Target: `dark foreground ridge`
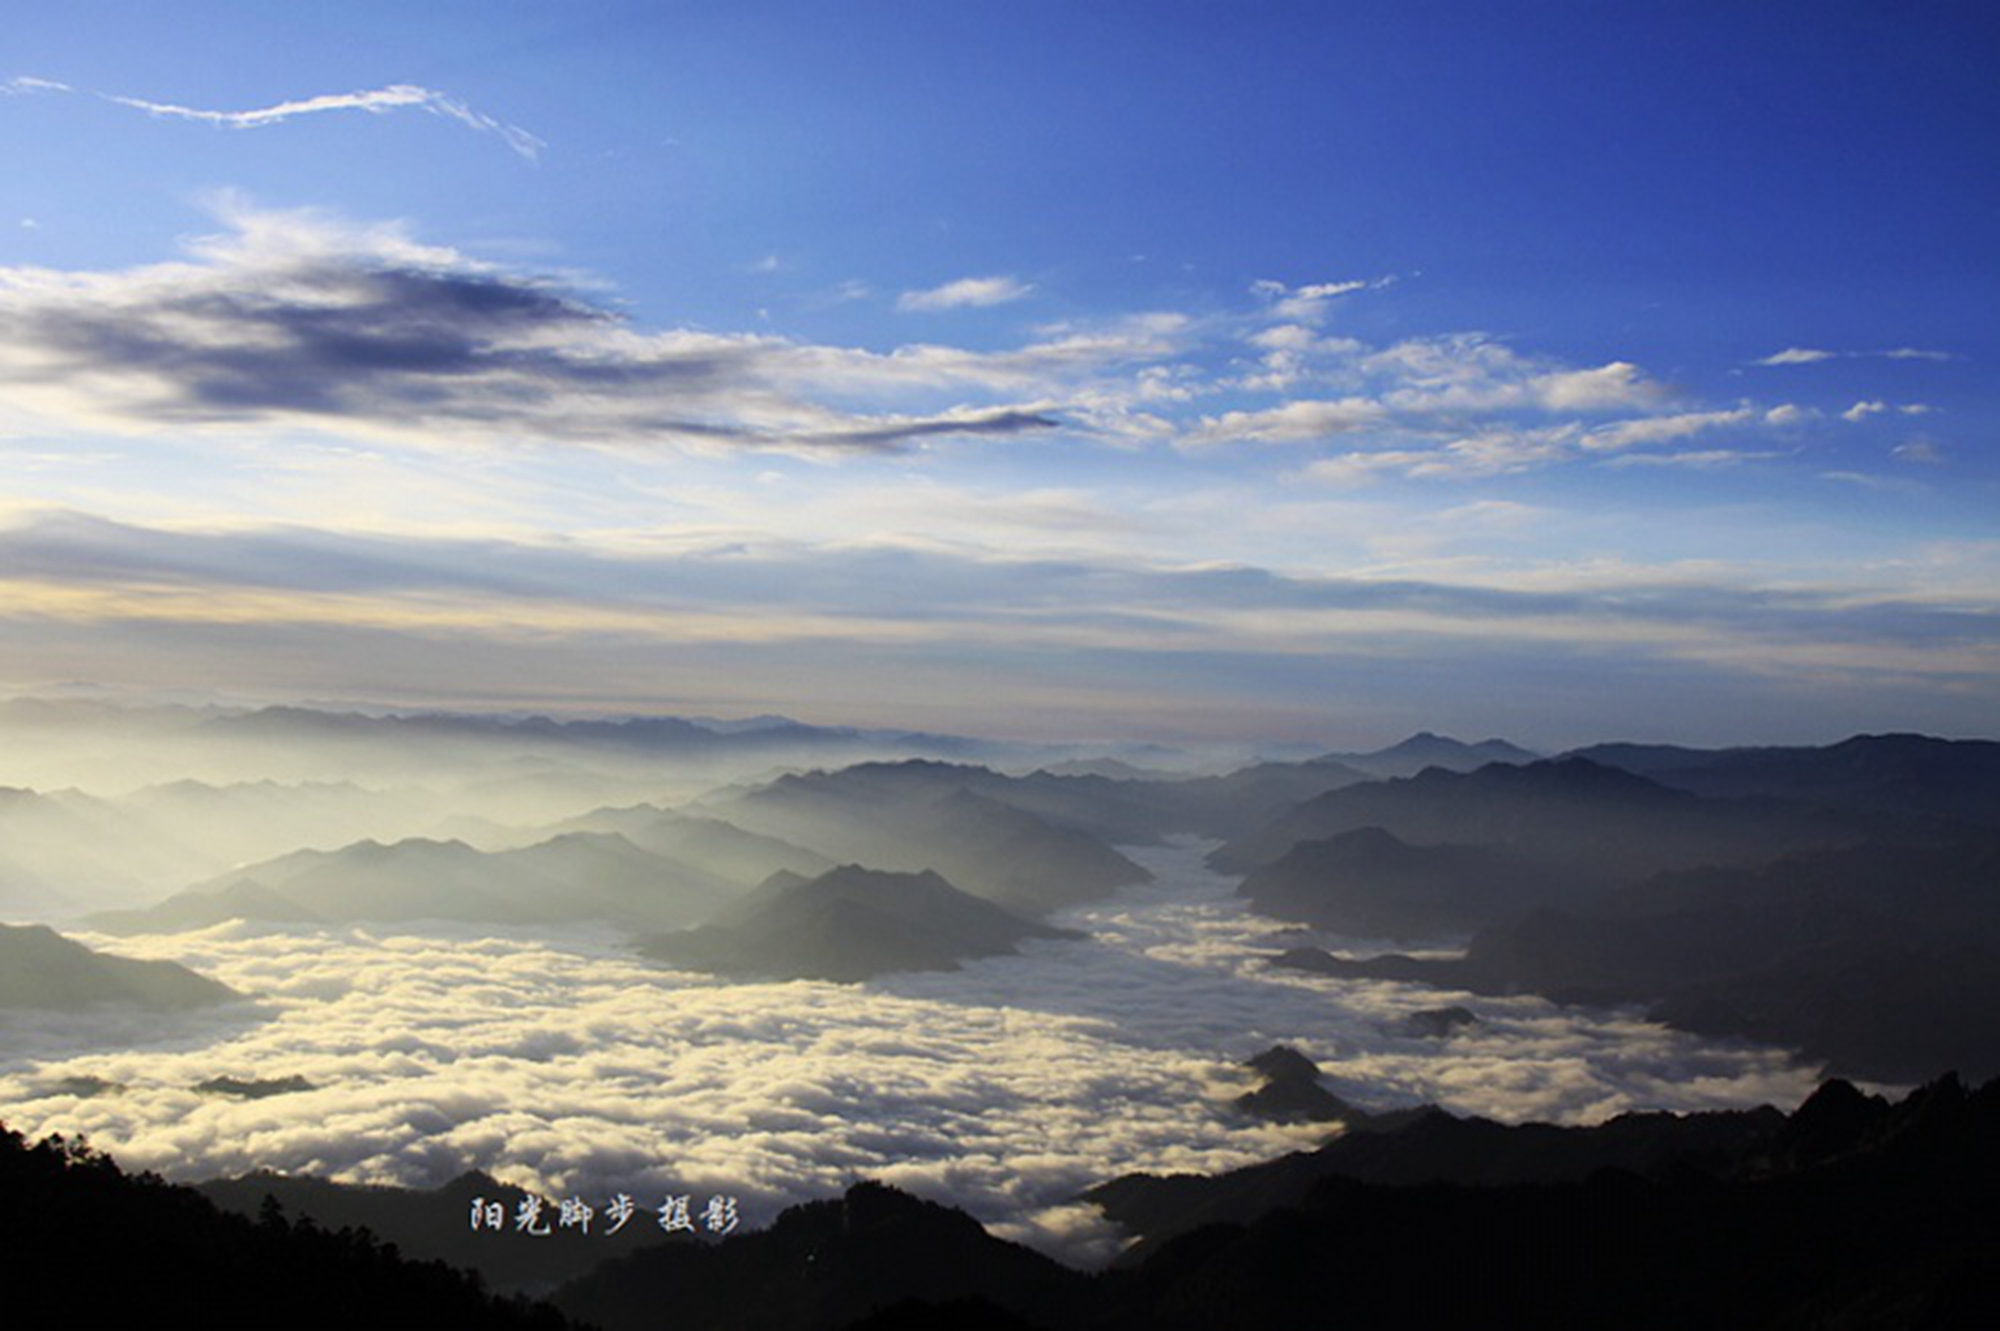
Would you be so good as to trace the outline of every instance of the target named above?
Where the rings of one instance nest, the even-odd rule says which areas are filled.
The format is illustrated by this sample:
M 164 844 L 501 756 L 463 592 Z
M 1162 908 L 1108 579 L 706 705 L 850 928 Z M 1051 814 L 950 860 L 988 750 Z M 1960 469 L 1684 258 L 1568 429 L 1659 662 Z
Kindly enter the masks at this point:
M 830 1331 L 844 1327 L 1040 1327 L 1047 1331 L 1256 1326 L 1928 1327 L 2000 1325 L 2000 1081 L 1971 1092 L 1949 1075 L 1894 1103 L 1830 1081 L 1794 1113 L 1631 1114 L 1593 1128 L 1511 1127 L 1429 1111 L 1389 1128 L 1339 1135 L 1322 1148 L 1218 1176 L 1127 1176 L 1089 1195 L 1142 1242 L 1111 1270 L 1087 1275 L 988 1233 L 968 1215 L 873 1182 L 785 1211 L 770 1228 L 711 1243 L 662 1244 L 612 1259 L 552 1295 L 562 1314 L 615 1331 L 663 1325 L 736 1331 Z M 286 1221 L 272 1205 L 260 1221 L 222 1213 L 193 1190 L 121 1173 L 108 1159 L 57 1139 L 32 1147 L 0 1129 L 0 1232 L 21 1306 L 89 1310 L 94 1325 L 135 1317 L 216 1326 L 565 1326 L 550 1307 L 487 1297 L 476 1278 L 435 1263 L 410 1263 L 362 1231 Z
M 1393 1130 L 1338 1138 L 1325 1149 L 1210 1179 L 1122 1179 L 1092 1194 L 1114 1216 L 1167 1239 L 1146 1243 L 1132 1261 L 1088 1277 L 987 1233 L 963 1214 L 873 1183 L 785 1212 L 771 1229 L 720 1243 L 635 1253 L 556 1293 L 557 1305 L 615 1330 L 655 1325 L 662 1307 L 684 1328 L 991 1327 L 1077 1328 L 1605 1326 L 1706 1327 L 1995 1325 L 2000 1312 L 2000 1215 L 1989 1203 L 2000 1177 L 2000 1082 L 1972 1093 L 1948 1076 L 1893 1104 L 1831 1081 L 1793 1114 L 1632 1115 L 1594 1129 L 1506 1126 L 1427 1113 Z
M 222 1212 L 195 1191 L 148 1175 L 126 1176 L 111 1159 L 56 1137 L 30 1147 L 19 1134 L 0 1128 L 0 1250 L 6 1253 L 9 1324 L 196 1326 L 222 1328 L 278 1326 L 346 1331 L 359 1325 L 559 1330 L 570 1323 L 548 1306 L 493 1298 L 483 1291 L 477 1278 L 441 1264 L 410 1262 L 360 1229 L 326 1230 L 306 1219 L 292 1224 L 273 1207 L 258 1221 Z

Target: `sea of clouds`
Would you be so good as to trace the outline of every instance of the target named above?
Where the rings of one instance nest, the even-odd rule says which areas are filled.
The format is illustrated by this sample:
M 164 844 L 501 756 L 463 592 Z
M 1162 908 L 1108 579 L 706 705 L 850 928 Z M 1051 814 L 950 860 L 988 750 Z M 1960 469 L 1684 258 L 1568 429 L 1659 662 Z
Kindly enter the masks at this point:
M 1134 851 L 1158 879 L 1057 918 L 1089 940 L 1030 943 L 1022 954 L 864 984 L 722 982 L 645 963 L 603 929 L 512 936 L 444 924 L 415 935 L 360 928 L 295 931 L 237 923 L 175 936 L 82 940 L 123 954 L 176 960 L 252 996 L 249 1002 L 171 1020 L 114 1011 L 0 1015 L 0 1117 L 24 1134 L 83 1134 L 126 1165 L 189 1181 L 265 1168 L 353 1181 L 433 1186 L 475 1166 L 554 1198 L 577 1196 L 599 1206 L 620 1191 L 653 1208 L 669 1193 L 736 1196 L 745 1224 L 764 1225 L 783 1207 L 871 1177 L 967 1210 L 999 1232 L 1081 1265 L 1108 1260 L 1120 1238 L 1076 1193 L 1122 1172 L 1218 1171 L 1314 1144 L 1325 1129 L 1260 1123 L 1231 1111 L 1228 1101 L 1257 1083 L 1239 1062 L 1275 1043 L 1290 1043 L 1321 1063 L 1335 1092 L 1371 1110 L 1426 1101 L 1507 1121 L 1593 1122 L 1630 1109 L 1793 1105 L 1812 1089 L 1816 1071 L 1779 1051 L 1696 1040 L 1622 1012 L 1566 1010 L 1532 998 L 1499 999 L 1271 970 L 1263 958 L 1312 937 L 1252 914 L 1201 861 L 1202 845 Z M 1408 1013 L 1449 1002 L 1472 1007 L 1482 1024 L 1443 1040 L 1405 1033 Z M 192 1089 L 212 1077 L 305 1079 L 314 1089 L 249 1100 Z M 103 1094 L 78 1095 L 73 1077 L 115 1084 Z

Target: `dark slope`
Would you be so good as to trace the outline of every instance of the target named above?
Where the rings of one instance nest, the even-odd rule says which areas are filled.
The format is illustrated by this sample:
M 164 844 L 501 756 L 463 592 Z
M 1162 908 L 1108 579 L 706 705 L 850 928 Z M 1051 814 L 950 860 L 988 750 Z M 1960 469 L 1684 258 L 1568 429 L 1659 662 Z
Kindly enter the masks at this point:
M 1484 928 L 1461 959 L 1378 958 L 1347 962 L 1309 948 L 1286 955 L 1282 963 L 1331 974 L 1406 979 L 1491 993 L 1535 992 L 1563 1002 L 1650 1003 L 1654 1016 L 1684 1029 L 1796 1047 L 1840 1073 L 1896 1081 L 1921 1076 L 1927 1068 L 1953 1065 L 1981 1077 L 2000 1073 L 2000 837 L 1946 846 L 1863 846 L 1790 857 L 1767 865 L 1661 875 L 1578 910 L 1540 910 Z
M 1089 833 L 1050 822 L 1039 815 L 979 791 L 992 774 L 942 763 L 863 764 L 838 771 L 792 776 L 719 800 L 715 811 L 736 825 L 812 848 L 839 861 L 906 873 L 934 868 L 964 890 L 1025 914 L 1037 915 L 1108 894 L 1125 885 L 1146 881 L 1148 873 Z
M 1817 1161 L 1792 1152 L 1791 1128 L 1828 1128 L 1812 1101 L 1771 1137 L 1768 1149 L 1712 1160 L 1680 1155 L 1650 1174 L 1609 1167 L 1572 1182 L 1390 1187 L 1337 1176 L 1320 1181 L 1295 1208 L 1278 1209 L 1249 1224 L 1208 1226 L 1169 1241 L 1135 1271 L 1111 1273 L 1102 1323 L 1159 1327 L 1319 1325 L 1336 1309 L 1339 1325 L 1452 1327 L 1525 1326 L 1986 1326 L 2000 1309 L 2000 1217 L 1988 1200 L 2000 1176 L 2000 1086 L 1970 1095 L 1949 1079 L 1924 1089 L 1898 1107 L 1868 1106 L 1826 1135 Z
M 0 926 L 0 1008 L 68 1008 L 101 1003 L 131 1004 L 152 1009 L 180 1009 L 208 1005 L 242 997 L 235 991 L 172 962 L 134 960 L 100 954 L 43 926 Z
M 1708 796 L 1768 795 L 1875 813 L 1898 814 L 1916 818 L 1951 819 L 2000 828 L 2000 743 L 1987 740 L 1949 740 L 1914 734 L 1860 735 L 1827 747 L 1787 747 L 1708 750 L 1610 743 L 1576 751 L 1579 756 L 1646 776 L 1662 784 Z
M 753 833 L 719 819 L 686 814 L 649 805 L 599 809 L 557 825 L 553 832 L 615 832 L 640 848 L 742 889 L 757 886 L 779 870 L 812 876 L 837 866 L 828 857 L 777 838 Z
M 267 1198 L 275 1199 L 293 1223 L 311 1218 L 322 1230 L 364 1229 L 416 1261 L 439 1261 L 480 1274 L 490 1287 L 508 1292 L 544 1288 L 585 1275 L 606 1259 L 664 1241 L 655 1214 L 642 1210 L 617 1235 L 605 1232 L 610 1223 L 599 1210 L 588 1231 L 551 1222 L 548 1235 L 526 1233 L 515 1223 L 528 1192 L 474 1170 L 432 1190 L 341 1184 L 317 1178 L 259 1172 L 194 1185 L 196 1190 L 222 1210 L 253 1218 L 261 1215 Z M 469 1218 L 474 1201 L 501 1202 L 507 1222 L 501 1231 L 471 1229 Z M 556 1215 L 556 1199 L 543 1198 L 545 1218 Z
M 1024 939 L 1078 937 L 1015 915 L 988 901 L 960 891 L 933 871 L 908 874 L 864 869 L 850 864 L 807 881 L 782 873 L 699 929 L 653 937 L 641 945 L 642 953 L 671 964 L 724 974 L 856 981 L 893 971 L 953 969 L 960 960 L 1012 952 Z
M 1261 913 L 1353 936 L 1410 940 L 1462 934 L 1532 905 L 1576 899 L 1602 887 L 1592 869 L 1556 863 L 1497 845 L 1411 845 L 1379 827 L 1370 826 L 1293 846 L 1275 861 L 1246 874 L 1238 890 Z
M 439 1264 L 407 1262 L 364 1232 L 327 1229 L 274 1216 L 258 1222 L 222 1212 L 192 1189 L 123 1174 L 110 1159 L 55 1140 L 29 1147 L 19 1135 L 0 1128 L 0 1251 L 5 1251 L 10 1324 L 93 1326 L 354 1328 L 365 1326 L 562 1328 L 566 1321 L 550 1307 L 497 1301 L 482 1293 L 473 1277 Z
M 1569 1128 L 1539 1123 L 1510 1126 L 1480 1118 L 1460 1118 L 1428 1106 L 1398 1116 L 1385 1127 L 1339 1134 L 1320 1147 L 1216 1175 L 1127 1175 L 1090 1189 L 1083 1196 L 1141 1241 L 1122 1258 L 1120 1265 L 1136 1265 L 1170 1238 L 1212 1222 L 1246 1223 L 1276 1208 L 1300 1206 L 1322 1180 L 1336 1178 L 1401 1187 L 1440 1182 L 1482 1187 L 1580 1182 L 1599 1170 L 1615 1169 L 1658 1177 L 1681 1171 L 1733 1171 L 1759 1153 L 1771 1151 L 1786 1118 L 1774 1109 L 1675 1116 L 1663 1113 L 1625 1114 L 1598 1126 Z
M 658 1328 L 665 1308 L 673 1311 L 668 1324 L 691 1331 L 807 1331 L 844 1327 L 891 1306 L 913 1300 L 937 1304 L 975 1300 L 1036 1325 L 1063 1325 L 1088 1288 L 1089 1279 L 1027 1249 L 996 1239 L 960 1210 L 925 1202 L 879 1184 L 859 1183 L 840 1198 L 787 1209 L 769 1229 L 713 1244 L 655 1248 L 620 1260 L 558 1290 L 551 1300 L 568 1314 L 616 1331 Z M 965 1308 L 958 1313 L 970 1326 L 981 1313 Z M 955 1318 L 913 1325 L 960 1326 Z
M 1870 820 L 1764 799 L 1710 800 L 1581 758 L 1566 758 L 1517 767 L 1495 764 L 1465 775 L 1432 768 L 1413 778 L 1370 783 L 1330 792 L 1300 806 L 1255 835 L 1223 847 L 1210 858 L 1216 868 L 1240 873 L 1274 862 L 1294 845 L 1376 826 L 1413 845 L 1502 845 L 1516 856 L 1577 872 L 1586 868 L 1604 882 L 1628 881 L 1667 869 L 1757 861 L 1800 849 L 1849 844 L 1902 827 L 1893 819 Z

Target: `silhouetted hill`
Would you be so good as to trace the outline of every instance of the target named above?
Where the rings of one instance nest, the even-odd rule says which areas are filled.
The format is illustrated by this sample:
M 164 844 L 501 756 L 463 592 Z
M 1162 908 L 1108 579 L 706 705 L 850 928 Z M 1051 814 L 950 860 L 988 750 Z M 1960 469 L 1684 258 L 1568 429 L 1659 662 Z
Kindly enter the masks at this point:
M 235 991 L 172 962 L 127 959 L 98 953 L 45 927 L 0 925 L 0 1008 L 67 1008 L 104 1003 L 130 1004 L 153 1009 L 179 1009 L 213 1004 L 241 997 Z
M 722 1243 L 651 1249 L 614 1262 L 556 1292 L 551 1301 L 570 1315 L 619 1331 L 657 1328 L 663 1309 L 672 1309 L 671 1325 L 689 1331 L 811 1331 L 840 1328 L 899 1303 L 915 1300 L 938 1304 L 977 1300 L 1035 1325 L 1055 1325 L 1081 1301 L 1090 1279 L 1020 1246 L 994 1238 L 963 1211 L 926 1202 L 883 1185 L 863 1182 L 850 1187 L 842 1198 L 790 1207 L 767 1230 L 730 1237 Z
M 1574 899 L 1601 885 L 1589 865 L 1570 865 L 1522 855 L 1504 846 L 1433 845 L 1412 846 L 1382 828 L 1370 826 L 1294 845 L 1276 860 L 1247 874 L 1238 889 L 1261 913 L 1359 937 L 1418 939 L 1468 933 L 1482 925 L 1535 904 Z
M 145 910 L 108 912 L 91 917 L 92 925 L 114 932 L 174 931 L 208 926 L 230 918 L 278 921 L 391 922 L 438 920 L 522 924 L 607 920 L 636 928 L 673 928 L 705 917 L 738 892 L 736 885 L 642 849 L 616 833 L 574 832 L 518 849 L 486 853 L 460 842 L 413 838 L 386 845 L 369 839 L 334 851 L 300 851 L 245 868 L 189 889 Z
M 647 805 L 600 809 L 567 821 L 551 830 L 560 833 L 580 831 L 617 833 L 640 848 L 724 882 L 746 888 L 756 886 L 781 870 L 812 876 L 834 867 L 836 862 L 821 854 L 778 838 L 753 833 L 716 818 L 697 816 Z
M 221 1209 L 247 1217 L 259 1217 L 271 1197 L 294 1224 L 309 1218 L 323 1230 L 364 1229 L 413 1260 L 442 1262 L 479 1273 L 490 1287 L 508 1292 L 531 1291 L 583 1276 L 607 1259 L 667 1241 L 654 1214 L 643 1208 L 614 1235 L 598 1198 L 589 1229 L 558 1224 L 557 1198 L 542 1198 L 546 1233 L 531 1233 L 517 1221 L 529 1192 L 478 1171 L 470 1171 L 433 1190 L 346 1184 L 310 1177 L 259 1172 L 196 1184 L 195 1189 Z M 507 1221 L 500 1230 L 472 1229 L 469 1219 L 473 1202 L 500 1203 Z
M 95 1326 L 351 1328 L 362 1326 L 561 1328 L 568 1323 L 550 1307 L 490 1299 L 475 1278 L 440 1264 L 408 1262 L 365 1232 L 290 1222 L 273 1211 L 258 1222 L 222 1212 L 197 1192 L 147 1176 L 126 1176 L 110 1159 L 57 1139 L 30 1146 L 17 1134 L 0 1128 L 0 1250 L 7 1254 L 6 1292 L 13 1320 L 24 1326 L 65 1322 Z
M 1079 935 L 1021 918 L 988 901 L 960 891 L 934 872 L 894 873 L 848 865 L 807 881 L 783 872 L 700 928 L 656 936 L 640 945 L 646 955 L 676 965 L 727 974 L 854 981 L 893 971 L 953 969 L 960 960 L 1010 952 L 1028 938 L 1073 938 Z
M 805 846 L 840 861 L 900 872 L 935 869 L 964 890 L 1025 914 L 1039 915 L 1148 880 L 1149 873 L 1092 835 L 982 793 L 995 774 L 948 764 L 917 762 L 861 765 L 837 771 L 783 777 L 765 786 L 720 798 L 715 811 L 736 825 Z M 1050 781 L 1114 785 L 1097 778 L 1046 778 Z
M 1318 1122 L 1360 1124 L 1369 1116 L 1320 1086 L 1321 1069 L 1308 1057 L 1288 1045 L 1277 1045 L 1245 1061 L 1245 1066 L 1264 1075 L 1264 1085 L 1235 1099 L 1232 1104 L 1238 1111 L 1279 1122 Z

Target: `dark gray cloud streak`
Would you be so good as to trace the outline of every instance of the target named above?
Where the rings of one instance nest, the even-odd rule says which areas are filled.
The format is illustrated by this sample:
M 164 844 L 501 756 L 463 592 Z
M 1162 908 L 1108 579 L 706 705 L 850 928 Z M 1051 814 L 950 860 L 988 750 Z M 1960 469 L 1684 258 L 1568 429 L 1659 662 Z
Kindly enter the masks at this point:
M 609 444 L 677 443 L 824 452 L 886 452 L 935 436 L 1006 435 L 1049 429 L 1059 423 L 1037 402 L 952 401 L 911 412 L 846 412 L 819 400 L 826 360 L 850 358 L 856 381 L 866 386 L 871 358 L 767 337 L 632 333 L 617 315 L 553 285 L 384 237 L 266 220 L 242 237 L 202 248 L 203 262 L 84 277 L 17 272 L 0 284 L 0 383 L 39 394 L 39 402 L 140 426 L 313 424 L 352 427 L 433 443 L 490 438 Z M 885 396 L 911 396 L 911 372 L 899 366 Z

